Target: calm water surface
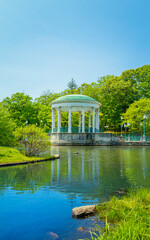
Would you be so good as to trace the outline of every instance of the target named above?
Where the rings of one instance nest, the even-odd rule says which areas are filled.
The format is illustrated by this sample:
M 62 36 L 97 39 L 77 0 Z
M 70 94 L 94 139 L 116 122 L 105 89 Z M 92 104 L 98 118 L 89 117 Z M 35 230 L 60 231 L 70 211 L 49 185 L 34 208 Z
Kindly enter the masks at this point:
M 58 153 L 61 154 L 61 158 L 55 161 L 39 163 L 31 165 L 17 166 L 0 169 L 0 239 L 5 240 L 45 240 L 56 239 L 52 233 L 56 233 L 61 240 L 74 240 L 87 237 L 88 233 L 76 231 L 81 226 L 88 228 L 91 224 L 96 222 L 94 218 L 83 220 L 72 219 L 72 208 L 78 206 L 102 202 L 109 197 L 112 193 L 121 188 L 128 188 L 136 186 L 150 186 L 150 147 L 51 147 L 51 153 L 54 154 Z M 76 151 L 80 154 L 75 154 Z

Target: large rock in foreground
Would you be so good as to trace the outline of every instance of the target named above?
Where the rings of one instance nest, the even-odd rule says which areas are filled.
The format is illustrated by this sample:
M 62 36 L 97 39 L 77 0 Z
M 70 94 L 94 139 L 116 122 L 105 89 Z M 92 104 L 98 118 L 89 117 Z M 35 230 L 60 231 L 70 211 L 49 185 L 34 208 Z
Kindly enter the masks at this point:
M 96 205 L 86 205 L 88 206 L 84 206 L 73 208 L 72 211 L 72 216 L 76 218 L 83 218 L 89 215 L 94 215 L 96 212 Z

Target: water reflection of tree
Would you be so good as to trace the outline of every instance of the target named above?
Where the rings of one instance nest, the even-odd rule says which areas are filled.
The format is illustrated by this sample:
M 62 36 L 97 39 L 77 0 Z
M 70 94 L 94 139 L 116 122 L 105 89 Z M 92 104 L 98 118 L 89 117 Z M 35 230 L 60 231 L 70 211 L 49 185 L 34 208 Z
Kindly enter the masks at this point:
M 28 191 L 28 193 L 33 193 L 42 187 L 53 188 L 60 192 L 65 193 L 71 201 L 78 195 L 84 200 L 90 199 L 94 201 L 96 197 L 100 200 L 103 196 L 108 197 L 106 196 L 120 188 L 124 188 L 129 187 L 133 184 L 138 183 L 138 185 L 147 184 L 150 179 L 149 175 L 144 175 L 144 171 L 148 171 L 150 168 L 149 164 L 147 160 L 150 155 L 150 151 L 145 150 L 137 153 L 137 149 L 113 147 L 87 147 L 73 148 L 70 147 L 66 148 L 58 148 L 53 150 L 60 150 L 61 159 L 54 161 L 41 163 L 30 165 L 19 166 L 0 169 L 0 190 L 2 195 L 8 187 L 18 191 Z M 80 153 L 78 155 L 74 155 L 75 149 Z
M 125 173 L 131 185 L 136 186 L 145 186 L 149 187 L 150 185 L 150 151 L 149 147 L 138 147 L 140 148 L 136 148 L 136 151 L 132 151 L 132 148 L 129 148 L 128 151 L 124 151 L 124 157 Z

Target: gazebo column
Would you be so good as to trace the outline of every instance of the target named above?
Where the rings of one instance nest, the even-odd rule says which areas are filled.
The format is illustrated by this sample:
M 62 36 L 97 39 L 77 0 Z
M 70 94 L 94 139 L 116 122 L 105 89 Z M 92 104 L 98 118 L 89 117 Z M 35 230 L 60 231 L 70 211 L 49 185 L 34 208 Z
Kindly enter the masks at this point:
M 79 112 L 79 133 L 81 133 L 81 112 Z
M 60 111 L 60 130 L 61 128 L 61 112 L 63 111 Z
M 69 120 L 68 125 L 68 133 L 71 133 L 72 124 L 71 121 L 71 107 L 69 107 L 69 117 L 68 122 Z
M 82 133 L 85 133 L 85 110 L 83 106 L 82 113 Z
M 61 115 L 60 106 L 58 109 L 58 131 L 56 132 L 60 133 L 61 121 Z
M 99 109 L 97 109 L 96 114 L 96 128 L 99 132 Z
M 55 110 L 56 109 L 52 108 L 52 134 L 54 132 L 55 124 Z
M 93 133 L 95 133 L 95 108 L 93 108 Z
M 91 112 L 89 110 L 89 128 L 88 132 L 90 133 L 91 125 Z

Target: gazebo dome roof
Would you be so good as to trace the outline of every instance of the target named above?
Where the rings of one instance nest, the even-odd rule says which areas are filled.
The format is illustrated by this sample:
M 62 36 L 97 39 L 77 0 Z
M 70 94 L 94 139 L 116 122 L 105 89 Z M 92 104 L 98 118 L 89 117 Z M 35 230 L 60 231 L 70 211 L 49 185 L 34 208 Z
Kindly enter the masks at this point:
M 77 95 L 73 94 L 75 95 L 67 95 L 60 97 L 57 99 L 51 102 L 51 105 L 55 104 L 64 103 L 92 103 L 100 105 L 100 103 L 94 99 L 88 96 L 84 95 L 79 95 L 75 94 Z

